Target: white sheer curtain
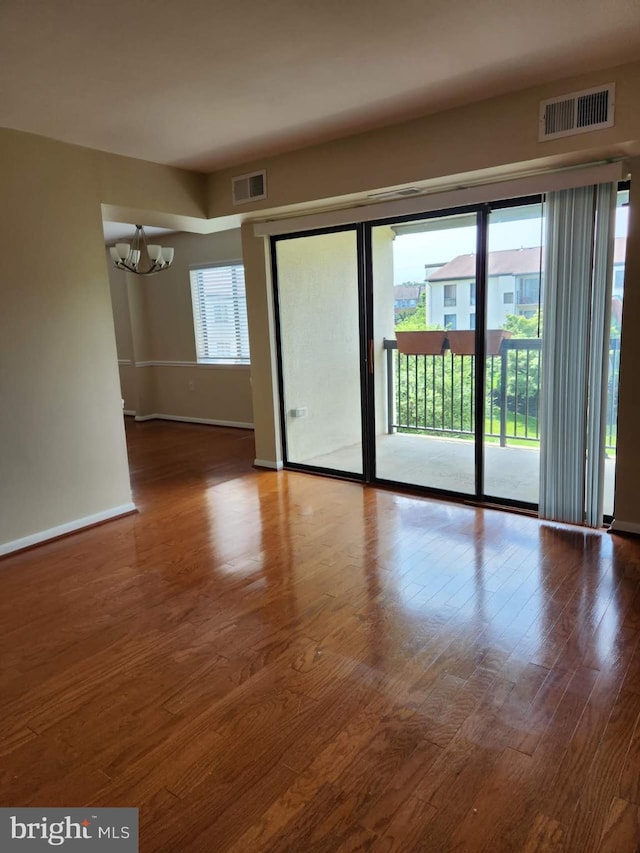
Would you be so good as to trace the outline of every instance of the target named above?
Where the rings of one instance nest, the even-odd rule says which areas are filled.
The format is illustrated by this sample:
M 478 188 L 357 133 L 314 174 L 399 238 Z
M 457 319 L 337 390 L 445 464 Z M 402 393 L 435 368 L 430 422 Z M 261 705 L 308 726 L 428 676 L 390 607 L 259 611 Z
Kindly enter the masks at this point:
M 543 304 L 543 324 L 540 431 L 540 517 L 548 519 L 599 526 L 602 522 L 602 499 L 604 468 L 604 408 L 606 404 L 607 358 L 609 338 L 615 187 L 612 183 L 558 191 L 547 196 L 547 234 L 545 250 L 545 288 Z

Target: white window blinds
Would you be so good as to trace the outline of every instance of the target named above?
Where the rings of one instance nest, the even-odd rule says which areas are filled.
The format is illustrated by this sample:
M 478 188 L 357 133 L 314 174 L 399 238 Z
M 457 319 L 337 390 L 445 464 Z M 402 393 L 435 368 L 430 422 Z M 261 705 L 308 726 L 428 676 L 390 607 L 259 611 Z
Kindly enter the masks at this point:
M 250 358 L 244 272 L 243 266 L 237 263 L 192 269 L 190 273 L 196 349 L 198 361 L 226 361 L 249 363 Z

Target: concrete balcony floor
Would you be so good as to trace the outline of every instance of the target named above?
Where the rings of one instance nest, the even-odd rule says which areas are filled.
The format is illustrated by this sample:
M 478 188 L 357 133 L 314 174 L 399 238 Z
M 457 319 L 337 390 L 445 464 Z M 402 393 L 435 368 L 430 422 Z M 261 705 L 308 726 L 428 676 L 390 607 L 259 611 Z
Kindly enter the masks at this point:
M 444 489 L 470 495 L 475 492 L 474 469 L 474 446 L 471 440 L 454 439 L 397 433 L 378 436 L 376 450 L 376 474 L 378 478 L 431 488 Z M 532 443 L 531 447 L 511 446 L 501 447 L 497 444 L 486 443 L 485 448 L 485 493 L 492 497 L 537 504 L 539 499 L 539 445 Z M 305 464 L 351 472 L 362 472 L 360 445 L 353 445 L 304 460 Z M 608 456 L 605 461 L 605 485 L 604 514 L 613 514 L 615 456 Z

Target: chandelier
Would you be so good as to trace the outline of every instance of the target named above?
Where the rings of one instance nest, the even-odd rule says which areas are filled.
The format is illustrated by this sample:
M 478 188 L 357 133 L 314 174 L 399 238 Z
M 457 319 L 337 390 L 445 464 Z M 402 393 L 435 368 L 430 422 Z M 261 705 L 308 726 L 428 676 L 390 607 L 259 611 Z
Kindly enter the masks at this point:
M 110 253 L 116 267 L 138 275 L 151 275 L 168 268 L 172 264 L 174 256 L 174 249 L 148 243 L 142 225 L 135 225 L 136 231 L 131 243 L 116 243 L 115 247 L 110 247 Z M 149 265 L 146 269 L 140 268 L 140 261 Z

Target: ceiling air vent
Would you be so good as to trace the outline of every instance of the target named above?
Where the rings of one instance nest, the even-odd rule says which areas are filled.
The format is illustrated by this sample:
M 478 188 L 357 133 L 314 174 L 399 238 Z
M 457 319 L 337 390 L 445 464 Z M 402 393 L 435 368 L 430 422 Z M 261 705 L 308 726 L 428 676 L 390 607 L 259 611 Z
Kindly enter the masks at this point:
M 266 185 L 266 170 L 243 175 L 232 178 L 232 182 L 233 204 L 240 204 L 267 198 Z
M 591 89 L 572 93 L 543 101 L 540 105 L 539 130 L 539 141 L 543 141 L 606 128 L 614 125 L 615 85 L 614 83 Z

